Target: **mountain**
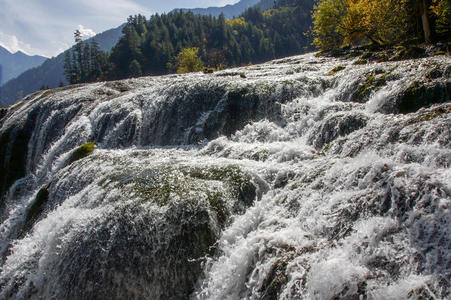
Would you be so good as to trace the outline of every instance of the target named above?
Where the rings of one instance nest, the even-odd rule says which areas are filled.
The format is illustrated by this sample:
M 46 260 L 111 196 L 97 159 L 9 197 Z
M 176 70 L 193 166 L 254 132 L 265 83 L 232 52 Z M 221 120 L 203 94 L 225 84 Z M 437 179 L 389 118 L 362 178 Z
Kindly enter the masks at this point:
M 451 94 L 449 57 L 441 55 L 411 60 L 357 64 L 367 53 L 353 49 L 348 58 L 318 57 L 313 53 L 208 74 L 198 73 L 148 77 L 70 86 L 36 93 L 10 107 L 0 122 L 0 299 L 330 299 L 451 299 L 449 279 L 451 260 L 451 156 Z
M 64 63 L 65 51 L 57 56 L 46 60 L 38 66 L 26 71 L 3 85 L 0 90 L 0 102 L 4 105 L 9 105 L 13 103 L 24 96 L 37 90 L 44 86 L 52 88 L 59 86 L 60 83 L 67 84 L 64 74 Z M 89 39 L 86 41 L 96 40 L 99 45 L 100 49 L 107 52 L 111 50 L 113 46 L 117 43 L 122 35 L 122 29 L 124 25 L 122 25 L 116 28 L 108 30 Z
M 47 58 L 42 56 L 34 55 L 35 56 L 30 56 L 20 51 L 13 54 L 6 49 L 0 46 L 0 86 L 2 85 L 11 79 L 16 77 L 25 71 L 31 68 L 36 67 L 42 64 Z
M 262 1 L 258 0 L 242 0 L 237 3 L 231 5 L 227 5 L 223 7 L 217 7 L 199 8 L 189 9 L 183 8 L 180 10 L 186 11 L 190 11 L 195 14 L 204 15 L 209 15 L 217 17 L 221 14 L 224 14 L 225 18 L 230 19 L 234 17 L 237 17 L 243 13 L 247 9 L 257 5 Z M 270 5 L 273 5 L 273 0 L 272 0 Z M 263 7 L 267 9 L 271 7 Z M 180 9 L 175 9 L 178 10 Z

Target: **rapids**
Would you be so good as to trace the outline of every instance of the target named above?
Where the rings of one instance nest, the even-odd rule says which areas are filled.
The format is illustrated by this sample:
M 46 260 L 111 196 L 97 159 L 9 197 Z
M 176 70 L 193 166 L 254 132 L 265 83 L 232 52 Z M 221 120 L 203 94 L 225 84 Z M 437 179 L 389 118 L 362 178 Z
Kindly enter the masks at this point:
M 133 79 L 73 86 L 37 92 L 10 107 L 0 123 L 0 299 L 431 299 L 445 299 L 451 296 L 451 62 L 448 56 L 358 65 L 351 59 L 327 58 L 307 54 L 273 61 L 263 64 L 205 74 L 197 73 Z M 95 142 L 95 150 L 88 152 L 88 142 Z M 329 72 L 338 66 L 346 67 L 338 72 Z

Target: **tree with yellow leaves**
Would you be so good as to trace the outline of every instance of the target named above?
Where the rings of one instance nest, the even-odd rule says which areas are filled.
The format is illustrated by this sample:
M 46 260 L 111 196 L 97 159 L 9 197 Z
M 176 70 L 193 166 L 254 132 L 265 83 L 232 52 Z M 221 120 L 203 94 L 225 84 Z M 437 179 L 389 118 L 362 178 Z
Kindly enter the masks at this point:
M 344 19 L 347 15 L 347 4 L 348 0 L 323 0 L 314 6 L 313 17 L 313 22 L 314 26 L 313 31 L 314 39 L 313 44 L 321 49 L 332 49 L 341 46 L 346 36 L 344 25 Z
M 370 40 L 374 44 L 380 45 L 387 44 L 391 44 L 407 37 L 405 35 L 408 31 L 408 25 L 409 13 L 406 5 L 406 0 L 349 0 L 347 3 L 347 13 L 343 20 L 343 24 L 346 34 L 343 42 L 346 44 L 354 44 L 366 39 Z
M 177 73 L 181 74 L 183 73 L 196 72 L 202 70 L 203 64 L 203 63 L 198 54 L 199 52 L 199 48 L 195 47 L 190 47 L 186 48 L 183 48 L 178 54 L 175 58 L 177 63 Z
M 450 0 L 320 0 L 314 8 L 313 17 L 314 29 L 313 27 L 314 43 L 319 49 L 330 49 L 339 47 L 343 45 L 351 45 L 360 44 L 368 41 L 376 45 L 389 45 L 401 42 L 416 36 L 418 32 L 416 24 L 420 25 L 425 42 L 430 43 L 438 31 L 442 36 L 449 36 L 450 28 L 450 13 L 451 9 Z

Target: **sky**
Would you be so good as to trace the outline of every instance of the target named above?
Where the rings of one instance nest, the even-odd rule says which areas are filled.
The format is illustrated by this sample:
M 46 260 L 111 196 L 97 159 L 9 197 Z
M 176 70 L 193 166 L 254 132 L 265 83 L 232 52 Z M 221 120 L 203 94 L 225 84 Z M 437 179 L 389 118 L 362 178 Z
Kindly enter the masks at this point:
M 128 16 L 140 13 L 148 17 L 153 14 L 167 12 L 175 8 L 193 8 L 198 7 L 221 6 L 238 2 L 238 0 L 117 0 L 0 0 L 0 45 L 12 52 L 21 51 L 29 55 L 41 55 L 47 57 L 55 56 L 71 46 L 73 42 L 73 33 L 78 28 L 86 38 L 118 26 L 125 22 Z

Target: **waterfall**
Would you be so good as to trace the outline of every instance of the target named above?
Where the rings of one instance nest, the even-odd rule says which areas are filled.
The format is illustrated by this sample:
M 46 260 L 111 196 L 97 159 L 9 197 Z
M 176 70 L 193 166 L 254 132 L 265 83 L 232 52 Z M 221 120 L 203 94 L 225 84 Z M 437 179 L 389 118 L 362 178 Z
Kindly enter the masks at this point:
M 73 86 L 37 92 L 8 108 L 0 122 L 0 299 L 432 299 L 445 299 L 451 296 L 451 103 L 451 66 L 449 56 L 356 65 L 353 59 L 327 58 L 307 54 L 273 61 L 263 64 L 203 74 L 199 73 L 142 78 Z

